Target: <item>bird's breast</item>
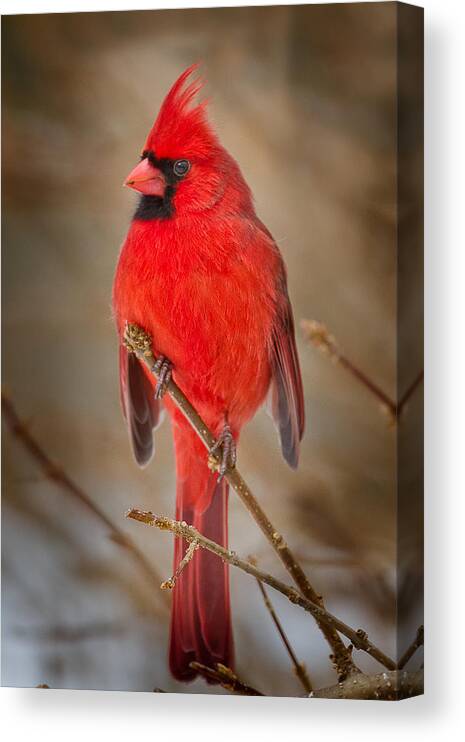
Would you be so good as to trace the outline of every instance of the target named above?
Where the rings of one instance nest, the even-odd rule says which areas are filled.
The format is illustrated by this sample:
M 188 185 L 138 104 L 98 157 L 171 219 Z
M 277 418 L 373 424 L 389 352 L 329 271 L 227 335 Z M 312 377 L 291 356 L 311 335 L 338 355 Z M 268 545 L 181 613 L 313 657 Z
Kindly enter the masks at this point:
M 274 285 L 264 266 L 258 264 L 251 253 L 246 258 L 236 245 L 211 233 L 200 240 L 196 234 L 157 229 L 156 239 L 142 241 L 138 234 L 126 243 L 121 254 L 115 281 L 115 305 L 120 327 L 126 321 L 138 323 L 152 335 L 155 352 L 172 360 L 178 382 L 196 404 L 218 404 L 237 411 L 237 416 L 247 418 L 261 402 L 269 384 L 270 373 L 268 350 L 275 308 Z

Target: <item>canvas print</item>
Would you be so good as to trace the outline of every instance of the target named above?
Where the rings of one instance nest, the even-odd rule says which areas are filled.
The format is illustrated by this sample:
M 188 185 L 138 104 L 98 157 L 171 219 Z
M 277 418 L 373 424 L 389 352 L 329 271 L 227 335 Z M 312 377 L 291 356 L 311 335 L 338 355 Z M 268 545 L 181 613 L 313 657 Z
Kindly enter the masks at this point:
M 422 298 L 423 17 L 421 9 L 397 3 L 341 4 L 14 16 L 3 18 L 2 385 L 3 453 L 2 482 L 2 684 L 10 686 L 316 698 L 397 700 L 420 695 L 423 689 L 422 400 L 423 371 Z

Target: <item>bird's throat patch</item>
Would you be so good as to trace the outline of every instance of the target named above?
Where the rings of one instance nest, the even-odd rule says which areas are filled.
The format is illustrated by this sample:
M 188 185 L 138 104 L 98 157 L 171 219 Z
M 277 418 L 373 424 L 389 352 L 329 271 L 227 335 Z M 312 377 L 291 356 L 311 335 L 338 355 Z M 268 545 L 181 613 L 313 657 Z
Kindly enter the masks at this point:
M 153 152 L 149 151 L 144 151 L 141 159 L 148 159 L 151 164 L 162 172 L 166 181 L 166 187 L 164 197 L 159 196 L 143 195 L 141 196 L 133 218 L 135 220 L 169 219 L 174 215 L 175 211 L 173 200 L 176 190 L 177 185 L 182 178 L 176 175 L 173 168 L 176 160 L 168 158 L 157 158 Z

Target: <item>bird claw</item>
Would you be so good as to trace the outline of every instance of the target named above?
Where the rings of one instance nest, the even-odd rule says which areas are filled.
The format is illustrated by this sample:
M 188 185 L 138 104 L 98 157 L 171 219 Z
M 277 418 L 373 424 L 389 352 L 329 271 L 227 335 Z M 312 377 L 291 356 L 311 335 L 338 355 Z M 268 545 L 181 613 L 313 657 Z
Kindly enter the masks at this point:
M 157 374 L 157 383 L 155 389 L 155 399 L 161 399 L 166 392 L 167 387 L 172 375 L 172 364 L 165 356 L 160 356 L 153 365 L 152 370 Z
M 218 471 L 218 482 L 220 482 L 228 471 L 234 468 L 236 464 L 237 457 L 236 444 L 230 427 L 226 422 L 221 433 L 216 442 L 209 451 L 209 466 L 214 470 Z

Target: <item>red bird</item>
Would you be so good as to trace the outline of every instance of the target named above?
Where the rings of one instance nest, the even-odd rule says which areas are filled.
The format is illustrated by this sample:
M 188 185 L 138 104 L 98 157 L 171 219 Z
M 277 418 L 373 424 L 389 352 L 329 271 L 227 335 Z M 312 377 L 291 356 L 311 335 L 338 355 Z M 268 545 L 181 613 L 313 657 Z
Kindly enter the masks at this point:
M 127 321 L 143 327 L 152 337 L 154 353 L 158 356 L 159 381 L 154 389 L 154 379 L 136 357 L 120 344 L 120 382 L 122 402 L 135 458 L 142 467 L 151 459 L 153 448 L 152 432 L 160 422 L 162 403 L 170 415 L 175 445 L 177 478 L 176 517 L 193 525 L 207 537 L 227 547 L 227 510 L 228 486 L 223 473 L 235 464 L 235 450 L 241 428 L 252 417 L 270 391 L 272 413 L 279 432 L 283 455 L 291 467 L 296 468 L 304 425 L 304 401 L 284 264 L 274 239 L 255 213 L 251 192 L 232 156 L 222 147 L 206 116 L 206 102 L 193 102 L 203 83 L 187 80 L 198 67 L 194 64 L 179 77 L 166 97 L 144 147 L 141 160 L 128 177 L 125 184 L 142 193 L 119 258 L 114 284 L 113 302 L 120 341 Z M 189 662 L 233 664 L 228 568 L 215 555 L 200 549 L 180 576 L 174 590 L 169 658 L 172 674 L 179 680 L 191 680 L 196 674 Z M 208 453 L 189 424 L 167 396 L 161 403 L 165 382 L 170 373 L 217 438 L 222 464 L 219 473 L 212 473 L 207 466 Z M 187 545 L 179 538 L 175 545 L 175 568 L 183 556 Z

